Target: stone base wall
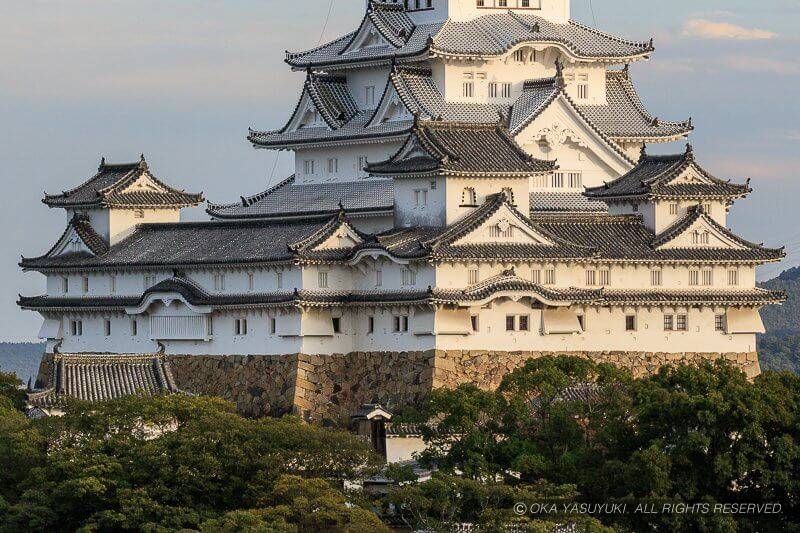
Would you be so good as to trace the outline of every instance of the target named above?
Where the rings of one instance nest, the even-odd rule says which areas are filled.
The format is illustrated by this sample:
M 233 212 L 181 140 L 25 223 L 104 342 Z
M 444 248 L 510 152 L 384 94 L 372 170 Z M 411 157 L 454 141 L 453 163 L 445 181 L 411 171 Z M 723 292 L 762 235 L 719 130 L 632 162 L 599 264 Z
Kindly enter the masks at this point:
M 436 350 L 423 352 L 355 352 L 347 354 L 315 355 L 298 354 L 279 356 L 202 356 L 174 355 L 168 357 L 178 388 L 193 393 L 219 396 L 235 403 L 241 413 L 251 416 L 278 415 L 293 411 L 316 421 L 329 421 L 338 425 L 347 425 L 350 416 L 364 403 L 379 403 L 391 410 L 422 403 L 432 389 L 451 388 L 470 382 L 486 389 L 496 389 L 504 376 L 522 365 L 528 360 L 550 355 L 571 355 L 614 364 L 629 369 L 636 378 L 655 374 L 664 365 L 685 363 L 691 364 L 724 358 L 747 373 L 750 378 L 760 374 L 757 353 L 684 353 L 598 352 L 560 353 L 549 352 L 457 351 Z

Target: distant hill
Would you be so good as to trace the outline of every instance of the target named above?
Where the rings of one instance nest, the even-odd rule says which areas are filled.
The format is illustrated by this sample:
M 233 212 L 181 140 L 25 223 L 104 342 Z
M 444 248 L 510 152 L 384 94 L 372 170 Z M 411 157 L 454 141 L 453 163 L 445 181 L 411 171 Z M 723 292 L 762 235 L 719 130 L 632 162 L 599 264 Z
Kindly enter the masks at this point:
M 45 347 L 45 343 L 6 343 L 0 343 L 0 369 L 4 372 L 14 372 L 25 384 L 30 376 L 35 382 L 35 380 L 41 358 Z
M 800 266 L 785 271 L 778 277 L 763 283 L 759 286 L 773 290 L 781 290 L 787 292 L 788 300 L 781 306 L 769 306 L 762 310 L 761 314 L 767 331 L 765 335 L 759 335 L 758 346 L 763 369 L 778 370 L 787 370 L 800 374 Z

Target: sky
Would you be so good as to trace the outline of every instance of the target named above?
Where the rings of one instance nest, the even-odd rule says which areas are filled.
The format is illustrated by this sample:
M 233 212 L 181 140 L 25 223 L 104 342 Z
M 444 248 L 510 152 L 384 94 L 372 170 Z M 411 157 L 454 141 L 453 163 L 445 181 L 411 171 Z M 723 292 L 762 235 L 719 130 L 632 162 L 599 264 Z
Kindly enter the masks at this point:
M 227 202 L 260 191 L 290 174 L 291 154 L 254 150 L 246 141 L 247 128 L 270 129 L 282 126 L 296 103 L 304 73 L 292 73 L 283 61 L 285 50 L 301 51 L 357 28 L 363 14 L 364 0 L 27 0 L 1 0 L 0 5 L 0 176 L 4 205 L 0 212 L 0 275 L 7 285 L 0 303 L 0 340 L 32 340 L 38 332 L 40 316 L 16 308 L 16 294 L 35 295 L 44 292 L 44 276 L 19 271 L 19 257 L 42 255 L 62 233 L 66 222 L 62 210 L 50 210 L 40 202 L 44 191 L 59 192 L 89 179 L 103 156 L 110 162 L 133 162 L 144 152 L 154 173 L 172 185 L 203 193 L 213 202 Z M 797 55 L 800 3 L 795 0 L 675 0 L 668 2 L 630 0 L 572 0 L 573 19 L 634 40 L 655 39 L 656 52 L 650 62 L 634 64 L 631 73 L 649 110 L 666 120 L 693 117 L 697 130 L 691 137 L 699 162 L 717 176 L 740 181 L 751 177 L 754 194 L 732 207 L 730 227 L 746 238 L 773 246 L 787 245 L 788 259 L 781 264 L 762 267 L 760 277 L 765 280 L 800 262 L 800 218 L 798 214 L 800 153 L 800 60 Z M 675 144 L 653 147 L 652 153 L 683 149 Z M 188 219 L 205 219 L 202 208 L 185 215 Z

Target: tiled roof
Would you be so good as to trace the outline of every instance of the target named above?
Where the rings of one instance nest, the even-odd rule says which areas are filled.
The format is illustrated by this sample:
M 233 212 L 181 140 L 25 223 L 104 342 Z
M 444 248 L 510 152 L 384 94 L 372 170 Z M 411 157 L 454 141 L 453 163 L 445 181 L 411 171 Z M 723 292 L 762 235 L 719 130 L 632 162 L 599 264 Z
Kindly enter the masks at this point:
M 430 69 L 394 66 L 390 75 L 390 82 L 409 111 L 413 114 L 418 114 L 425 118 L 459 122 L 484 123 L 497 123 L 500 116 L 507 113 L 508 105 L 470 103 L 460 102 L 447 102 L 436 84 Z
M 334 128 L 338 128 L 356 116 L 358 108 L 348 88 L 346 77 L 314 74 L 309 73 L 305 86 L 316 108 L 328 125 Z
M 563 85 L 557 77 L 532 80 L 528 80 L 523 83 L 522 93 L 512 106 L 509 118 L 509 128 L 512 133 L 517 134 L 530 124 L 537 116 L 553 102 L 563 89 Z
M 783 291 L 773 291 L 757 288 L 752 289 L 728 291 L 724 290 L 695 290 L 691 291 L 659 290 L 621 290 L 607 289 L 603 291 L 604 301 L 608 303 L 628 303 L 633 304 L 640 303 L 669 305 L 674 304 L 690 305 L 697 304 L 711 304 L 716 303 L 728 305 L 762 305 L 778 303 L 785 301 L 787 297 Z
M 203 201 L 202 194 L 192 194 L 169 187 L 150 173 L 143 155 L 139 162 L 126 164 L 106 164 L 104 158 L 99 167 L 97 174 L 76 188 L 54 195 L 46 194 L 43 202 L 50 207 L 75 208 L 108 207 L 138 208 L 147 207 L 182 207 L 195 206 Z M 145 173 L 162 190 L 147 190 L 125 191 L 140 177 Z
M 70 399 L 92 402 L 106 401 L 132 395 L 150 396 L 178 392 L 168 363 L 162 355 L 116 355 L 84 354 L 78 355 L 56 354 L 50 363 L 53 367 L 49 373 L 52 377 L 47 389 L 30 393 L 27 400 L 33 407 L 48 408 L 60 406 Z
M 436 54 L 466 56 L 484 56 L 501 55 L 517 45 L 525 43 L 551 43 L 560 44 L 577 58 L 629 58 L 646 56 L 654 50 L 651 42 L 637 42 L 626 40 L 572 21 L 562 24 L 554 23 L 536 15 L 509 12 L 481 16 L 467 21 L 458 21 L 448 20 L 439 32 L 434 36 L 431 51 Z
M 627 67 L 623 70 L 614 70 L 606 72 L 606 91 L 607 105 L 577 105 L 583 114 L 594 124 L 612 138 L 619 139 L 675 140 L 686 136 L 694 129 L 690 120 L 675 122 L 660 120 L 650 114 L 643 104 L 633 84 Z
M 81 240 L 94 255 L 102 255 L 108 251 L 108 244 L 105 239 L 96 232 L 89 222 L 87 215 L 76 213 L 70 221 L 62 235 L 51 248 L 51 249 L 38 259 L 50 257 L 62 243 L 65 238 L 74 230 Z M 81 255 L 87 255 L 85 252 Z
M 281 130 L 269 131 L 262 131 L 250 130 L 247 139 L 256 146 L 275 148 L 314 144 L 350 141 L 403 136 L 409 132 L 413 124 L 411 120 L 405 121 L 395 121 L 367 127 L 374 114 L 374 110 L 361 110 L 350 120 L 338 128 L 332 130 L 326 127 L 313 127 L 303 128 L 290 132 Z
M 691 145 L 687 145 L 686 151 L 682 154 L 663 156 L 651 156 L 643 153 L 638 163 L 630 172 L 600 187 L 587 188 L 586 193 L 589 197 L 609 201 L 613 199 L 624 199 L 633 197 L 734 198 L 745 196 L 751 191 L 748 184 L 741 185 L 728 182 L 716 178 L 697 164 Z M 691 183 L 672 183 L 675 179 L 680 177 L 686 170 L 692 168 L 702 179 Z
M 574 212 L 585 213 L 608 213 L 608 206 L 604 202 L 588 198 L 584 194 L 577 192 L 561 192 L 535 191 L 530 194 L 530 209 L 532 214 L 541 213 L 570 213 Z
M 344 64 L 383 61 L 390 61 L 396 58 L 413 58 L 427 52 L 429 38 L 442 27 L 442 23 L 431 23 L 415 26 L 403 9 L 396 4 L 391 3 L 371 2 L 359 29 L 324 45 L 304 52 L 294 53 L 287 52 L 286 61 L 290 66 L 297 68 L 316 67 L 314 68 L 331 67 Z M 389 44 L 378 46 L 370 46 L 357 49 L 351 46 L 358 35 L 368 25 L 373 26 Z
M 398 175 L 411 173 L 476 174 L 504 174 L 527 175 L 552 171 L 555 163 L 536 159 L 522 149 L 511 137 L 507 129 L 500 124 L 477 124 L 421 120 L 416 122 L 412 134 L 401 149 L 389 160 L 368 165 L 367 170 L 372 173 L 383 175 Z M 427 155 L 407 157 L 401 155 L 411 143 L 417 143 Z
M 536 215 L 533 218 L 534 223 L 568 242 L 590 247 L 596 252 L 592 255 L 595 261 L 612 260 L 648 261 L 663 262 L 673 261 L 702 262 L 708 261 L 753 262 L 772 261 L 783 257 L 783 251 L 754 246 L 744 249 L 713 248 L 700 246 L 689 248 L 657 249 L 654 244 L 656 237 L 652 231 L 646 227 L 640 216 L 620 216 L 581 214 L 576 213 L 568 216 Z
M 49 258 L 23 259 L 21 263 L 22 268 L 34 269 L 148 267 L 174 267 L 190 265 L 221 265 L 290 262 L 295 258 L 289 246 L 307 238 L 327 225 L 328 220 L 266 221 L 248 221 L 191 222 L 173 223 L 145 224 L 138 226 L 133 234 L 111 247 L 107 253 L 97 257 L 75 254 Z
M 394 205 L 394 184 L 392 180 L 382 179 L 363 179 L 358 181 L 342 182 L 297 184 L 294 175 L 276 186 L 256 195 L 242 198 L 238 203 L 223 205 L 210 204 L 206 212 L 213 217 L 222 219 L 274 218 L 304 216 L 326 216 L 334 214 L 342 208 L 349 214 L 372 212 L 391 212 Z
M 518 277 L 514 269 L 510 269 L 463 290 L 434 290 L 437 297 L 460 301 L 479 301 L 500 292 L 521 292 L 534 293 L 546 300 L 553 302 L 588 302 L 597 301 L 602 298 L 602 290 L 571 288 L 563 289 L 543 286 Z
M 440 55 L 475 56 L 488 56 L 501 55 L 519 44 L 553 43 L 561 46 L 575 57 L 585 59 L 622 59 L 648 56 L 653 50 L 652 42 L 633 42 L 589 27 L 573 21 L 557 24 L 532 14 L 506 13 L 485 15 L 468 21 L 453 21 L 422 24 L 415 27 L 405 13 L 374 3 L 361 25 L 372 24 L 390 44 L 382 46 L 373 46 L 352 50 L 350 46 L 360 29 L 317 48 L 302 53 L 287 53 L 286 63 L 296 68 L 314 67 L 318 68 L 339 66 L 343 64 L 382 61 L 389 62 L 395 57 L 402 59 L 425 59 L 429 52 Z

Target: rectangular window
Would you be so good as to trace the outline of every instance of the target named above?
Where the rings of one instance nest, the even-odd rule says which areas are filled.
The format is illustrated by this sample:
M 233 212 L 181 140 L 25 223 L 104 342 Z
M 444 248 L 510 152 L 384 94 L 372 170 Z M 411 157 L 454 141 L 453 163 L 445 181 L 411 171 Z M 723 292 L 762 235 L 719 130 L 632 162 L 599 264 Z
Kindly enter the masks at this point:
M 274 335 L 276 334 L 277 324 L 277 320 L 275 317 L 271 317 L 270 320 L 269 327 L 270 335 Z
M 89 291 L 89 277 L 85 275 L 82 279 L 82 289 L 83 293 L 88 293 Z
M 656 270 L 651 270 L 650 275 L 651 281 L 651 286 L 662 286 L 663 283 L 662 270 L 658 269 L 654 269 Z
M 399 315 L 394 317 L 394 332 L 407 332 L 409 328 L 409 317 L 406 315 Z
M 283 288 L 283 273 L 281 272 L 276 272 L 276 287 L 280 289 L 281 288 Z
M 667 331 L 673 331 L 674 329 L 674 316 L 665 314 L 664 317 L 664 330 Z
M 382 285 L 382 270 L 378 269 L 380 270 L 376 270 L 375 275 L 376 273 L 376 287 L 381 287 Z
M 586 273 L 586 285 L 588 286 L 592 286 L 596 285 L 596 274 L 597 274 L 595 270 L 587 270 Z
M 739 271 L 736 269 L 730 269 L 728 272 L 728 285 L 731 286 L 738 286 L 739 284 Z
M 367 333 L 369 334 L 373 334 L 375 330 L 375 317 L 373 316 L 369 316 L 368 318 L 367 329 Z
M 554 285 L 556 282 L 556 273 L 555 269 L 549 269 L 545 270 L 545 284 L 548 285 Z
M 488 85 L 489 92 L 489 97 L 492 98 L 497 98 L 498 94 L 498 83 L 494 82 L 493 82 Z
M 471 315 L 470 319 L 471 327 L 471 331 L 474 332 L 479 332 L 479 316 L 477 315 Z
M 498 6 L 501 7 L 507 7 L 508 5 L 508 0 L 498 0 Z
M 152 287 L 156 284 L 156 276 L 149 276 L 145 275 L 143 279 L 144 289 L 146 290 Z
M 131 335 L 135 338 L 138 334 L 138 323 L 137 319 L 132 319 L 131 322 Z
M 508 99 L 511 98 L 511 93 L 512 87 L 511 83 L 503 83 L 501 86 L 501 94 L 502 98 Z
M 62 293 L 66 295 L 69 291 L 69 278 L 63 276 L 62 281 Z
M 208 337 L 213 337 L 214 333 L 214 326 L 213 317 L 209 316 L 208 315 L 206 322 L 206 333 Z
M 70 332 L 72 336 L 80 336 L 83 334 L 82 325 L 82 320 L 70 320 Z
M 427 189 L 419 189 L 414 191 L 415 207 L 427 207 Z
M 470 269 L 469 272 L 469 282 L 468 280 L 469 285 L 473 285 L 478 283 L 479 281 L 479 270 L 477 269 Z
M 485 0 L 476 0 L 476 6 L 479 7 L 484 7 L 485 5 Z
M 321 288 L 328 288 L 328 272 L 319 272 L 318 275 L 318 286 Z
M 237 336 L 242 336 L 247 335 L 247 319 L 242 318 L 238 318 L 234 320 L 234 334 Z
M 341 333 L 341 318 L 339 317 L 332 317 L 332 323 L 333 331 L 336 335 L 337 334 Z
M 218 291 L 222 291 L 225 290 L 225 275 L 223 274 L 215 274 L 213 279 L 214 283 L 214 290 Z
M 532 272 L 531 281 L 535 284 L 541 284 L 542 275 L 542 271 L 539 269 L 533 269 Z
M 626 315 L 625 320 L 625 327 L 626 331 L 636 331 L 636 316 L 634 315 Z
M 490 237 L 497 238 L 503 237 L 506 238 L 512 238 L 514 235 L 514 226 L 509 226 L 506 230 L 502 230 L 499 226 L 490 226 Z
M 365 101 L 367 108 L 369 108 L 375 105 L 375 86 L 365 86 Z
M 304 174 L 307 175 L 313 175 L 315 172 L 315 164 L 314 160 L 305 160 L 304 163 Z
M 689 275 L 689 285 L 692 286 L 697 286 L 699 285 L 700 273 L 698 270 L 690 270 Z
M 529 316 L 527 315 L 522 315 L 518 317 L 519 331 L 526 331 L 526 332 L 530 330 L 529 320 Z
M 109 319 L 105 319 L 104 322 L 104 335 L 106 336 L 110 336 L 111 334 L 111 320 Z
M 578 99 L 585 100 L 589 98 L 589 88 L 588 84 L 587 84 L 582 83 L 577 85 L 578 93 Z
M 112 275 L 109 279 L 109 289 L 112 294 L 116 293 L 116 276 Z
M 598 271 L 599 275 L 599 285 L 602 286 L 608 286 L 610 283 L 610 272 L 611 271 L 603 269 L 605 270 L 600 270 Z
M 676 331 L 687 331 L 688 327 L 688 316 L 684 314 L 680 314 L 676 316 Z
M 569 172 L 568 175 L 568 183 L 569 187 L 575 189 L 582 188 L 582 172 Z
M 512 315 L 510 315 L 506 317 L 506 331 L 515 331 L 516 329 L 516 316 Z
M 408 269 L 404 269 L 402 272 L 402 284 L 406 286 L 412 285 L 416 285 L 416 272 L 412 270 Z
M 530 7 L 530 0 L 521 0 L 521 2 L 520 7 L 524 7 L 525 8 Z
M 248 290 L 251 291 L 254 289 L 254 275 L 252 272 L 248 272 L 250 273 L 247 273 L 247 280 Z
M 327 163 L 327 167 L 328 173 L 329 175 L 338 173 L 338 158 L 329 158 Z
M 472 82 L 464 82 L 462 85 L 462 96 L 465 98 L 472 98 L 474 95 L 474 83 Z
M 713 285 L 713 270 L 707 269 L 703 271 L 703 285 L 705 286 L 709 286 Z
M 716 315 L 715 316 L 715 331 L 722 332 L 726 331 L 725 330 L 725 315 L 723 314 L 718 314 Z
M 552 176 L 551 187 L 554 188 L 564 188 L 564 180 L 565 176 L 563 172 L 554 172 Z
M 516 50 L 513 55 L 514 61 L 519 62 L 524 62 L 525 60 L 525 51 L 521 49 L 520 50 Z
M 677 215 L 678 213 L 678 209 L 679 205 L 676 203 L 670 203 L 669 207 L 670 213 L 670 215 Z

